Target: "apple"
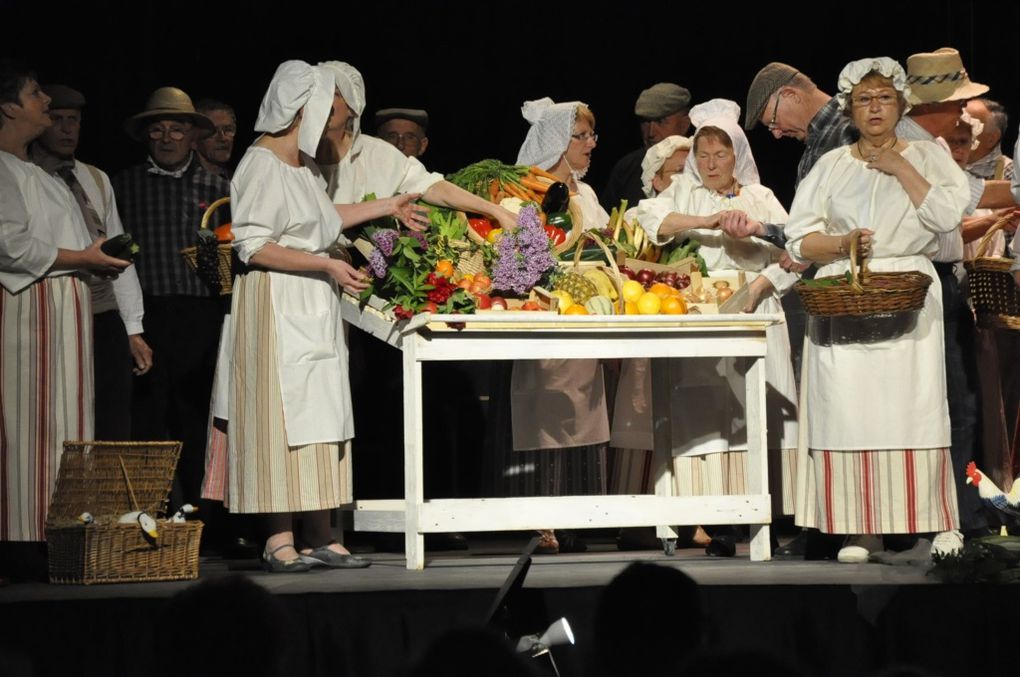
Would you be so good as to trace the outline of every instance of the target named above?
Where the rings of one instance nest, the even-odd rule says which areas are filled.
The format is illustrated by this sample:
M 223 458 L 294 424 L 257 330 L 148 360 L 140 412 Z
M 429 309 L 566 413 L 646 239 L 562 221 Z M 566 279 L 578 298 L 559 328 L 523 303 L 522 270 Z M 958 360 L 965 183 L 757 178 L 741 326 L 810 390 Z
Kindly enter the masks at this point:
M 482 310 L 491 308 L 492 302 L 491 297 L 487 294 L 483 293 L 479 293 L 475 295 L 476 308 Z
M 655 277 L 654 271 L 647 269 L 643 269 L 638 271 L 635 279 L 647 288 L 654 281 Z
M 508 306 L 507 302 L 503 297 L 497 296 L 492 296 L 490 299 L 490 309 L 495 311 L 500 310 L 507 310 Z

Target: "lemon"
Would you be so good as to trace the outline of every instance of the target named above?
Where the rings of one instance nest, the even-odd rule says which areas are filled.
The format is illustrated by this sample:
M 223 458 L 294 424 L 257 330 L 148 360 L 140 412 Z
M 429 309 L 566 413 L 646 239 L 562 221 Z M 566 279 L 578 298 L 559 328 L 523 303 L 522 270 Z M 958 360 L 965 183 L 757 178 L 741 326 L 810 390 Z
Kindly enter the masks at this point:
M 625 314 L 629 315 L 633 315 L 640 314 L 637 303 L 634 301 L 625 301 Z
M 574 304 L 574 300 L 569 293 L 563 290 L 555 290 L 549 293 L 550 295 L 559 299 L 558 309 L 560 314 L 563 314 L 565 310 Z
M 641 283 L 635 280 L 626 280 L 622 287 L 622 294 L 625 301 L 632 301 L 636 302 L 645 292 L 644 288 Z
M 662 303 L 662 299 L 656 294 L 652 292 L 644 292 L 637 301 L 638 310 L 640 314 L 656 314 L 660 311 Z

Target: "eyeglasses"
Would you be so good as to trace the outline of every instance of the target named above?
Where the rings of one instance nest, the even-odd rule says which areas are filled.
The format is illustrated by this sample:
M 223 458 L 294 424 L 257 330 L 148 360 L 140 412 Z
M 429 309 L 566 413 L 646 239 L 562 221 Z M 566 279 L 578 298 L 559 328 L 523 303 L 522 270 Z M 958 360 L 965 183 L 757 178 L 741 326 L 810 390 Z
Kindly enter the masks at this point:
M 421 137 L 412 132 L 400 133 L 390 132 L 382 135 L 382 139 L 395 146 L 418 144 L 421 142 Z
M 593 142 L 597 142 L 598 138 L 598 134 L 590 132 L 583 132 L 585 133 L 573 134 L 571 136 L 572 139 L 585 143 L 590 140 Z
M 774 131 L 778 127 L 777 123 L 777 119 L 778 107 L 781 97 L 778 90 L 775 95 L 776 99 L 771 118 L 770 122 L 768 123 L 767 127 L 770 132 Z
M 851 97 L 851 102 L 854 107 L 869 107 L 872 103 L 876 101 L 883 107 L 892 106 L 897 104 L 897 96 L 889 93 L 883 93 L 877 95 L 863 94 Z
M 167 136 L 174 141 L 180 141 L 184 139 L 186 135 L 190 130 L 190 127 L 166 127 L 159 125 L 154 125 L 149 127 L 147 131 L 148 137 L 152 140 L 159 140 Z
M 216 126 L 213 135 L 221 135 L 226 138 L 232 138 L 236 136 L 237 130 L 236 126 L 232 125 L 226 125 L 222 126 Z

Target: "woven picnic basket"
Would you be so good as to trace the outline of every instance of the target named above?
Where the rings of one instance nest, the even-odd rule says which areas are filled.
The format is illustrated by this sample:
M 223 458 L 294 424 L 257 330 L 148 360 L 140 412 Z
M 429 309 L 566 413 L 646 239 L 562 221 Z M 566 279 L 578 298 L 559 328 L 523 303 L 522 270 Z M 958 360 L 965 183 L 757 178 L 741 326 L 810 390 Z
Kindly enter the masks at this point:
M 859 233 L 855 233 L 850 244 L 850 280 L 844 275 L 825 277 L 799 281 L 794 287 L 799 295 L 808 314 L 816 316 L 832 316 L 894 314 L 919 310 L 923 307 L 931 277 L 918 271 L 882 272 L 877 273 L 868 270 L 864 257 L 859 255 Z
M 197 579 L 199 547 L 203 524 L 197 520 L 175 523 L 164 520 L 168 497 L 181 446 L 181 442 L 106 442 L 66 441 L 56 486 L 47 517 L 46 531 L 50 582 L 85 584 Z M 157 520 L 158 537 L 152 542 L 137 523 L 118 524 L 120 515 L 142 509 Z M 79 517 L 88 512 L 93 521 L 85 524 Z
M 232 245 L 228 242 L 219 241 L 216 247 L 218 256 L 215 277 L 219 280 L 220 295 L 229 295 L 232 291 Z M 181 250 L 181 254 L 190 268 L 205 279 L 206 275 L 214 278 L 213 271 L 205 271 L 200 270 L 198 246 L 192 246 Z M 223 197 L 213 202 L 204 213 L 200 225 L 200 230 L 209 230 L 209 221 L 218 208 L 231 202 L 229 197 Z
M 978 325 L 983 328 L 1020 330 L 1020 294 L 1010 269 L 1015 259 L 999 257 L 985 257 L 984 253 L 994 234 L 1009 222 L 1009 217 L 996 222 L 986 233 L 979 242 L 974 259 L 963 262 L 968 273 L 968 279 Z

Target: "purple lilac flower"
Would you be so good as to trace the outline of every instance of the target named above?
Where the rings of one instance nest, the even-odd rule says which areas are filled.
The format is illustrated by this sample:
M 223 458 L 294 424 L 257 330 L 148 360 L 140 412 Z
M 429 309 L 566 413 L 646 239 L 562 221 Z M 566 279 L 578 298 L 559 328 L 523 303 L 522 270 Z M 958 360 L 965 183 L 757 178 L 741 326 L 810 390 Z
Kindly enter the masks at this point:
M 423 250 L 427 250 L 429 245 L 425 236 L 422 232 L 414 231 L 410 231 L 409 234 L 410 236 L 418 241 L 422 249 Z
M 371 242 L 381 251 L 383 256 L 388 257 L 392 256 L 395 243 L 398 238 L 397 230 L 385 229 L 383 230 L 378 230 L 371 235 Z
M 543 274 L 555 265 L 555 260 L 552 255 L 548 235 L 542 230 L 536 207 L 530 205 L 524 207 L 518 216 L 517 226 L 499 240 L 496 247 L 496 260 L 493 266 L 493 286 L 497 289 L 522 294 L 526 293 L 540 280 Z
M 375 277 L 381 279 L 385 277 L 388 268 L 386 260 L 380 249 L 373 249 L 368 257 L 368 262 L 371 270 Z

